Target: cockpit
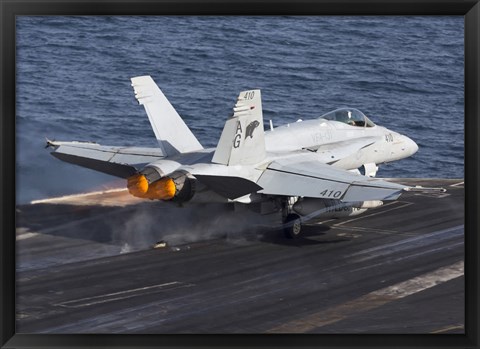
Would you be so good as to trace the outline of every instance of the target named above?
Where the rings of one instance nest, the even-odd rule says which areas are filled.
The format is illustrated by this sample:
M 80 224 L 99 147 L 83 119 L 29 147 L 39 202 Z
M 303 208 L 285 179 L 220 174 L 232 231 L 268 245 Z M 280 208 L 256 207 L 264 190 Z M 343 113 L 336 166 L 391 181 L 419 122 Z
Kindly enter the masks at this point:
M 376 125 L 372 121 L 367 118 L 362 112 L 356 109 L 352 108 L 341 108 L 336 110 L 332 111 L 321 116 L 320 119 L 322 119 L 341 122 L 352 126 L 363 127 L 373 127 Z

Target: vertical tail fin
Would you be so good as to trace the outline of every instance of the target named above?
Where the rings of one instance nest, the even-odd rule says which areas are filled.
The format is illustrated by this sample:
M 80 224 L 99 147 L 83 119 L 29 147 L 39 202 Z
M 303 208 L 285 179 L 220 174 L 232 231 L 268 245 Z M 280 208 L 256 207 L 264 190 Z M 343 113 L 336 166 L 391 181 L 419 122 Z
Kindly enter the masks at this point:
M 203 148 L 196 138 L 150 76 L 140 76 L 131 78 L 132 86 L 134 88 L 135 96 L 139 103 L 144 106 L 157 140 L 162 150 L 167 156 L 198 150 Z
M 233 109 L 235 114 L 226 122 L 214 155 L 212 162 L 229 166 L 236 165 L 246 165 L 258 163 L 265 158 L 265 140 L 260 89 L 241 92 Z

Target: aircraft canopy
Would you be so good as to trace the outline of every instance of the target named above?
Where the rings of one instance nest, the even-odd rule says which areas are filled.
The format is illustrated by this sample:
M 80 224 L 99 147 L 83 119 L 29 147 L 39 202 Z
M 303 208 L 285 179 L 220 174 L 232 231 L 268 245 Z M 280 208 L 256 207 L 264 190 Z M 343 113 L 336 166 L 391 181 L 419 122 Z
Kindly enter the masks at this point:
M 325 114 L 320 117 L 322 119 L 341 122 L 352 126 L 363 127 L 372 127 L 376 125 L 370 120 L 360 111 L 356 109 L 352 108 L 341 108 L 336 110 L 329 112 Z

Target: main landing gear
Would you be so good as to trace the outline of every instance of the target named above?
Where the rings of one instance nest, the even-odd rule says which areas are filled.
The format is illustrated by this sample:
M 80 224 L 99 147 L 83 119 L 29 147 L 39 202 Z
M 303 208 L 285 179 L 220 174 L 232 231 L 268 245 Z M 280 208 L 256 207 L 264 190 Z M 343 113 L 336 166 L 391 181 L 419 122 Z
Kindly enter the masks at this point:
M 290 239 L 294 239 L 299 237 L 301 234 L 302 230 L 302 226 L 300 216 L 296 214 L 291 213 L 286 216 L 283 223 L 283 230 L 286 238 Z
M 301 235 L 302 229 L 302 222 L 300 216 L 294 212 L 292 207 L 298 199 L 298 197 L 286 197 L 282 202 L 282 214 L 283 230 L 285 237 L 289 239 L 293 239 L 297 238 Z

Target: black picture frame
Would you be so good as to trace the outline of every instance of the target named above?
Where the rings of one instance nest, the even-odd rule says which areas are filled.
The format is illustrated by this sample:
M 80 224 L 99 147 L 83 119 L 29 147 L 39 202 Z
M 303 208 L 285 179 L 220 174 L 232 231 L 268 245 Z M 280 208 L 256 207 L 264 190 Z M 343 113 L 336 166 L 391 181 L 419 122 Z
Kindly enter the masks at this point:
M 207 1 L 176 0 L 108 1 L 26 1 L 0 0 L 1 31 L 0 80 L 1 107 L 0 128 L 2 134 L 0 145 L 0 189 L 2 201 L 0 219 L 2 225 L 0 270 L 1 290 L 0 344 L 2 348 L 71 347 L 142 347 L 263 347 L 392 347 L 479 348 L 479 323 L 478 280 L 480 260 L 478 236 L 479 168 L 479 121 L 480 111 L 479 104 L 480 6 L 477 1 L 439 0 L 393 0 L 337 0 L 263 1 L 259 0 Z M 465 184 L 467 189 L 465 195 L 465 269 L 466 313 L 465 334 L 433 335 L 120 335 L 63 335 L 15 334 L 15 85 L 15 17 L 19 15 L 175 15 L 407 15 L 462 15 L 465 19 Z

